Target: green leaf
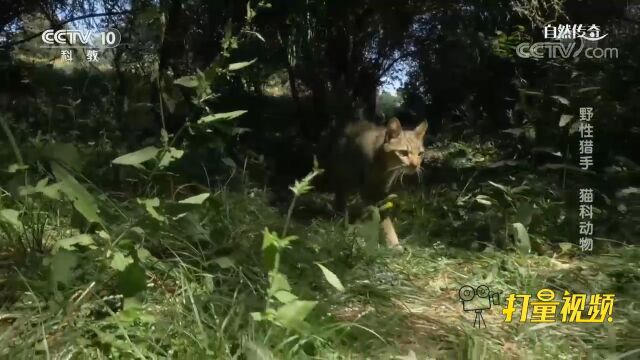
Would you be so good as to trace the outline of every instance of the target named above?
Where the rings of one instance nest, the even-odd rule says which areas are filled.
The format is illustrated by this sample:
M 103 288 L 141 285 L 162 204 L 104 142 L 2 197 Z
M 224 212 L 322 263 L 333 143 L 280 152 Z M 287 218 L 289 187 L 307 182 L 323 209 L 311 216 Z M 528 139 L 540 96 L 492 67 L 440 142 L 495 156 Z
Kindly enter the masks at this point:
M 341 292 L 345 290 L 340 280 L 334 273 L 324 266 L 322 264 L 316 263 L 317 267 L 318 265 L 322 271 L 324 275 L 326 280 L 336 289 Z
M 146 288 L 146 274 L 144 270 L 135 262 L 128 265 L 123 271 L 118 274 L 118 290 L 126 297 L 130 297 L 135 295 Z
M 115 252 L 113 257 L 110 263 L 111 268 L 112 268 L 118 271 L 124 271 L 126 267 L 130 264 L 134 262 L 133 258 L 130 256 L 126 256 L 120 252 L 118 251 L 119 252 Z
M 222 162 L 226 165 L 232 168 L 236 168 L 236 166 L 235 162 L 231 159 L 227 157 L 223 157 L 225 158 L 222 158 Z
M 229 71 L 233 71 L 241 69 L 250 65 L 254 63 L 257 59 L 258 58 L 254 58 L 253 60 L 246 62 L 241 62 L 230 64 L 228 68 Z
M 143 163 L 156 157 L 160 149 L 153 146 L 150 146 L 121 156 L 117 158 L 112 161 L 113 164 L 124 165 L 133 165 L 131 166 L 139 165 Z
M 10 165 L 9 165 L 6 171 L 9 173 L 14 173 L 21 170 L 25 170 L 29 168 L 30 167 L 26 165 L 22 165 L 16 164 L 15 163 Z
M 58 250 L 63 249 L 71 251 L 74 251 L 78 249 L 75 245 L 79 245 L 91 248 L 96 248 L 94 241 L 90 235 L 86 234 L 81 234 L 58 240 L 54 245 L 52 249 L 52 254 L 58 252 Z
M 573 115 L 564 114 L 560 116 L 559 127 L 563 127 L 567 125 L 573 118 Z
M 522 223 L 512 223 L 512 233 L 518 249 L 522 254 L 526 254 L 530 253 L 531 249 L 531 245 L 529 235 L 525 227 Z
M 57 290 L 58 284 L 60 283 L 66 286 L 70 285 L 73 278 L 73 270 L 78 263 L 78 255 L 74 253 L 64 250 L 62 250 L 53 255 L 50 262 L 50 272 L 49 279 L 54 290 Z
M 284 326 L 289 329 L 300 330 L 304 324 L 304 320 L 317 304 L 317 301 L 311 301 L 295 300 L 278 308 L 275 315 L 275 319 Z
M 360 233 L 364 239 L 366 248 L 369 251 L 373 251 L 377 248 L 380 241 L 380 222 L 381 218 L 380 211 L 377 207 L 371 206 L 367 208 L 370 212 L 370 218 L 362 224 L 360 229 Z
M 198 78 L 195 76 L 184 76 L 180 78 L 179 78 L 174 81 L 175 84 L 190 88 L 193 88 L 198 86 L 199 85 Z
M 223 120 L 231 120 L 240 116 L 247 112 L 246 110 L 238 110 L 236 111 L 229 112 L 223 113 L 211 114 L 203 117 L 199 119 L 197 123 L 200 124 L 205 124 L 211 122 Z
M 55 160 L 61 163 L 66 165 L 73 170 L 80 171 L 83 165 L 83 161 L 82 160 L 79 152 L 75 145 L 68 143 L 49 143 L 43 148 L 42 153 L 44 158 L 51 160 Z
M 22 229 L 23 226 L 20 220 L 19 221 L 20 212 L 16 210 L 12 209 L 4 209 L 0 210 L 0 221 L 7 223 L 14 227 L 14 229 L 18 230 Z
M 271 281 L 270 290 L 274 293 L 278 291 L 283 290 L 289 291 L 292 289 L 291 288 L 285 275 L 281 273 L 277 272 L 272 272 L 271 275 Z
M 60 190 L 65 194 L 67 198 L 73 202 L 74 207 L 88 222 L 93 223 L 104 224 L 98 214 L 99 211 L 97 203 L 94 197 L 70 174 L 62 167 L 55 162 L 51 162 L 51 166 L 53 174 L 60 183 Z
M 558 95 L 555 95 L 550 97 L 555 100 L 564 105 L 570 105 L 570 104 L 569 100 L 563 97 Z
M 144 199 L 138 198 L 137 201 L 140 204 L 144 205 L 147 212 L 155 219 L 162 222 L 166 221 L 166 218 L 158 213 L 155 208 L 160 206 L 160 202 L 158 198 L 146 199 Z
M 522 202 L 518 204 L 516 211 L 516 216 L 519 222 L 528 227 L 530 223 L 534 212 L 535 212 L 535 208 L 528 202 Z
M 506 193 L 510 192 L 509 191 L 508 187 L 491 181 L 488 181 L 488 183 L 497 188 L 501 190 Z
M 206 199 L 210 197 L 211 193 L 201 193 L 203 194 L 196 195 L 179 201 L 179 203 L 186 204 L 194 204 L 198 205 L 203 203 Z
M 159 164 L 159 168 L 162 169 L 169 165 L 169 164 L 175 160 L 179 159 L 183 156 L 184 152 L 183 150 L 175 149 L 177 148 L 170 147 L 165 151 Z
M 483 195 L 478 195 L 475 197 L 475 201 L 481 204 L 489 206 L 492 205 L 492 200 L 489 196 Z
M 213 260 L 213 262 L 214 262 L 223 269 L 225 269 L 233 267 L 235 264 L 233 260 L 231 258 L 227 257 L 220 257 Z
M 285 304 L 289 303 L 298 299 L 295 295 L 288 291 L 284 290 L 280 290 L 280 291 L 275 292 L 274 297 L 280 301 L 281 303 Z

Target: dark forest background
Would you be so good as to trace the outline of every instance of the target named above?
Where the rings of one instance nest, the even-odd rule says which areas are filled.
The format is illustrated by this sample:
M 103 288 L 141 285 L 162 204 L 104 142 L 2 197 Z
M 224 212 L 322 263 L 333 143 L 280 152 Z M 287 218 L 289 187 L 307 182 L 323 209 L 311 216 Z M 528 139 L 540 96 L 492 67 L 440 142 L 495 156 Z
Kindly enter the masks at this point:
M 296 1 L 0 0 L 0 355 L 57 358 L 394 358 L 634 358 L 638 356 L 638 285 L 640 281 L 639 222 L 640 4 L 635 1 L 560 0 Z M 406 250 L 399 254 L 379 247 L 378 208 L 365 208 L 351 224 L 332 213 L 314 160 L 327 133 L 361 117 L 381 125 L 395 115 L 406 128 L 428 120 L 424 180 L 410 180 L 389 204 Z M 613 324 L 544 326 L 503 323 L 499 309 L 486 315 L 489 331 L 475 331 L 457 304 L 457 289 L 466 283 L 491 285 L 505 293 L 532 293 L 545 287 L 561 292 L 618 294 Z M 549 24 L 597 24 L 606 36 L 597 46 L 618 49 L 618 58 L 520 58 L 514 51 L 519 42 L 543 42 L 543 27 Z M 99 62 L 88 62 L 87 49 L 74 48 L 72 62 L 62 61 L 59 49 L 41 48 L 43 30 L 118 28 L 123 40 L 115 49 L 99 49 Z M 584 171 L 578 166 L 579 108 L 594 108 L 594 166 Z M 580 250 L 578 191 L 582 188 L 594 188 L 594 250 Z

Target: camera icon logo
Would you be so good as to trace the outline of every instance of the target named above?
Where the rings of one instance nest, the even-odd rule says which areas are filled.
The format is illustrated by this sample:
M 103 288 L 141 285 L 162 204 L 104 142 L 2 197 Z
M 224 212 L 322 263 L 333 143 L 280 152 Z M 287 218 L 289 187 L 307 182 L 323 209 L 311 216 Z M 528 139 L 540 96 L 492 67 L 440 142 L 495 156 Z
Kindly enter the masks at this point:
M 463 311 L 468 312 L 472 311 L 476 314 L 474 322 L 474 327 L 480 328 L 482 323 L 486 329 L 486 324 L 482 315 L 482 311 L 491 309 L 492 305 L 500 305 L 500 292 L 491 292 L 488 286 L 484 285 L 481 285 L 474 289 L 472 286 L 464 285 L 459 290 L 459 299 L 462 303 L 463 307 Z

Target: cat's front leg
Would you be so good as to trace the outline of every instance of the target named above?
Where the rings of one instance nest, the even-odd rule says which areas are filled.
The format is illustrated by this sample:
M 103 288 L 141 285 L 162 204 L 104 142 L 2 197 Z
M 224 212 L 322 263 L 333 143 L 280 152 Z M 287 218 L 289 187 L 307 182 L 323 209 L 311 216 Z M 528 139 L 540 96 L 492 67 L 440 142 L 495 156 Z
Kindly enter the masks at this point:
M 391 248 L 395 248 L 401 250 L 403 250 L 402 246 L 399 244 L 399 240 L 390 217 L 389 216 L 385 216 L 381 223 L 387 245 Z

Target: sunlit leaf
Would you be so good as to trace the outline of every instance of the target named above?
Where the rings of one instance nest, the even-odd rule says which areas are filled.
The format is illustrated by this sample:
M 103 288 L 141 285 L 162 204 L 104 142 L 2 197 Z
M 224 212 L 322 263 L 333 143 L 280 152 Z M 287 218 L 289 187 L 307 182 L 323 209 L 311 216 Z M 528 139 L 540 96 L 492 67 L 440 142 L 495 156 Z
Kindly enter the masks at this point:
M 20 220 L 19 221 L 20 211 L 19 211 L 12 209 L 3 209 L 1 210 L 0 211 L 0 221 L 7 223 L 14 227 L 17 230 L 22 229 L 22 224 Z
M 281 290 L 276 292 L 275 291 L 274 297 L 284 304 L 289 303 L 293 301 L 298 299 L 299 298 L 290 292 L 285 290 Z
M 78 263 L 78 255 L 72 252 L 64 250 L 61 250 L 52 256 L 50 263 L 50 270 L 49 279 L 53 288 L 57 290 L 58 284 L 62 284 L 66 286 L 70 285 L 73 278 L 73 270 Z
M 160 206 L 160 202 L 158 198 L 146 199 L 142 199 L 138 198 L 137 200 L 139 204 L 140 204 L 144 205 L 147 212 L 156 220 L 164 222 L 166 218 L 158 213 L 155 208 Z
M 558 95 L 555 95 L 550 97 L 555 100 L 564 105 L 570 105 L 570 104 L 569 100 L 563 97 Z
M 198 78 L 195 76 L 185 76 L 180 78 L 179 78 L 174 81 L 175 84 L 190 88 L 193 88 L 198 86 L 199 82 L 198 83 Z
M 169 165 L 169 164 L 175 160 L 179 159 L 183 156 L 184 152 L 183 150 L 175 149 L 177 148 L 170 147 L 165 151 L 159 164 L 159 168 L 162 169 Z
M 202 204 L 206 199 L 210 197 L 211 193 L 201 193 L 203 194 L 196 195 L 179 201 L 179 203 L 186 204 Z
M 153 146 L 150 146 L 121 156 L 113 160 L 112 163 L 120 165 L 139 165 L 143 163 L 156 157 L 160 149 Z
M 60 183 L 60 189 L 73 203 L 74 208 L 90 223 L 104 224 L 98 214 L 99 211 L 97 203 L 94 197 L 70 174 L 62 167 L 55 162 L 51 162 L 51 166 L 53 174 Z
M 118 271 L 124 271 L 125 268 L 130 264 L 134 262 L 133 258 L 130 256 L 126 256 L 120 252 L 118 251 L 116 252 L 115 252 L 113 257 L 110 263 L 110 267 Z
M 522 223 L 512 223 L 512 234 L 513 234 L 517 249 L 523 254 L 528 254 L 531 250 L 531 245 L 529 235 L 525 227 Z
M 560 116 L 559 127 L 563 127 L 567 125 L 573 118 L 573 115 L 564 114 Z
M 317 304 L 317 301 L 311 301 L 295 300 L 282 306 L 277 309 L 275 317 L 277 321 L 287 328 L 290 329 L 300 329 L 304 324 L 304 320 Z
M 231 258 L 227 257 L 220 257 L 213 260 L 214 264 L 215 263 L 223 269 L 225 269 L 233 267 L 235 263 L 234 262 Z
M 54 245 L 52 249 L 52 253 L 56 253 L 59 249 L 63 249 L 71 251 L 77 250 L 76 245 L 79 245 L 91 248 L 96 248 L 94 241 L 90 235 L 86 234 L 80 234 L 78 235 L 58 240 Z
M 241 69 L 250 65 L 254 63 L 257 59 L 257 58 L 254 59 L 250 61 L 234 63 L 229 65 L 228 69 L 230 70 L 228 71 L 233 71 Z
M 213 114 L 209 115 L 203 117 L 198 120 L 198 124 L 205 124 L 211 122 L 225 120 L 231 120 L 240 116 L 247 112 L 246 110 L 237 110 L 230 112 Z
M 324 266 L 322 264 L 316 263 L 317 266 L 321 269 L 326 280 L 336 289 L 341 292 L 345 290 L 340 280 L 334 273 Z

